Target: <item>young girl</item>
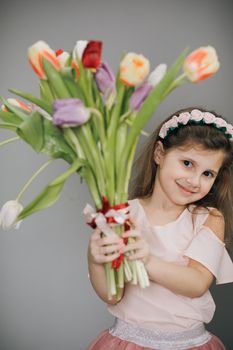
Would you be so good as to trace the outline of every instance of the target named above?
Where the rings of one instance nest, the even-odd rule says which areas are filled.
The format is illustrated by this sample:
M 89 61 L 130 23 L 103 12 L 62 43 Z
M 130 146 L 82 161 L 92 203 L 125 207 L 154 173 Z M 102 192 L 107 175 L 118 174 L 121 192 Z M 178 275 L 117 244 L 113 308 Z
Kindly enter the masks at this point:
M 153 134 L 137 163 L 136 176 L 133 182 L 130 204 L 130 218 L 135 228 L 124 233 L 122 237 L 135 237 L 135 242 L 125 246 L 122 239 L 117 236 L 100 238 L 100 231 L 96 228 L 90 239 L 88 256 L 90 279 L 96 292 L 102 300 L 109 304 L 108 309 L 116 318 L 115 324 L 108 330 L 103 331 L 87 350 L 181 350 L 185 349 L 200 350 L 224 350 L 225 348 L 220 339 L 205 330 L 204 324 L 210 322 L 214 314 L 215 305 L 208 288 L 216 277 L 217 284 L 233 282 L 233 264 L 225 247 L 230 243 L 229 233 L 233 233 L 233 218 L 232 214 L 233 202 L 233 126 L 229 124 L 221 117 L 202 109 L 188 108 L 179 111 L 165 121 Z M 144 289 L 137 285 L 126 284 L 121 301 L 108 300 L 103 263 L 116 259 L 122 253 L 130 250 L 134 252 L 129 259 L 143 259 L 150 281 L 150 286 Z

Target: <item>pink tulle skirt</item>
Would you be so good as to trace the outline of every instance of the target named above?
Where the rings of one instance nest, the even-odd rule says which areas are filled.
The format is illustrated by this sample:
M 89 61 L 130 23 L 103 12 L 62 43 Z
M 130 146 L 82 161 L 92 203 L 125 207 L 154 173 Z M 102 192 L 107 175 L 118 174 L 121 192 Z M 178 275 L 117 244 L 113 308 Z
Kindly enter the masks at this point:
M 123 340 L 110 334 L 108 330 L 105 330 L 92 342 L 86 350 L 152 350 L 151 348 L 141 346 L 129 341 Z M 186 349 L 188 350 L 227 350 L 219 338 L 213 335 L 212 335 L 211 339 L 206 343 L 202 345 Z M 159 349 L 155 349 L 153 350 L 158 350 Z

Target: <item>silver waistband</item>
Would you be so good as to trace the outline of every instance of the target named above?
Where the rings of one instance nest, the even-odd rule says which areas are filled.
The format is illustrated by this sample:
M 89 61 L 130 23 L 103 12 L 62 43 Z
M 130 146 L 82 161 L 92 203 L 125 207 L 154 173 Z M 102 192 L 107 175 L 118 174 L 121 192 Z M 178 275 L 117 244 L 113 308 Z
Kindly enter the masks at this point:
M 203 324 L 195 328 L 190 330 L 180 331 L 169 331 L 153 330 L 139 327 L 138 325 L 132 324 L 116 318 L 114 325 L 109 329 L 110 334 L 124 340 L 132 342 L 144 347 L 159 350 L 184 350 L 194 346 L 198 346 L 202 345 L 206 343 L 211 339 L 211 335 L 205 328 Z

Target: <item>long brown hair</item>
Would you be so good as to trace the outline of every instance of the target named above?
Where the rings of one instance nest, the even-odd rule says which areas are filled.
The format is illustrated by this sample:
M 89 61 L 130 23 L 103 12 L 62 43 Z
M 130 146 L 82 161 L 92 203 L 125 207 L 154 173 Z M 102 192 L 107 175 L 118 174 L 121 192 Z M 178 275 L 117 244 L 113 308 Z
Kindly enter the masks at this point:
M 203 198 L 191 204 L 204 208 L 213 207 L 217 209 L 224 215 L 225 221 L 225 242 L 228 249 L 231 250 L 233 239 L 233 150 L 233 142 L 230 142 L 224 133 L 212 125 L 208 125 L 188 124 L 184 126 L 180 126 L 172 131 L 170 134 L 163 139 L 159 136 L 159 132 L 163 124 L 171 118 L 174 114 L 178 116 L 181 112 L 190 112 L 194 109 L 198 109 L 206 113 L 205 109 L 198 107 L 192 107 L 179 110 L 160 124 L 152 134 L 136 160 L 133 167 L 133 175 L 130 183 L 129 194 L 129 199 L 138 198 L 147 198 L 151 196 L 154 188 L 157 166 L 154 160 L 154 152 L 157 141 L 162 141 L 165 152 L 174 148 L 193 145 L 199 145 L 208 150 L 222 150 L 226 156 L 212 187 L 208 194 Z M 213 111 L 209 111 L 217 117 L 224 118 Z

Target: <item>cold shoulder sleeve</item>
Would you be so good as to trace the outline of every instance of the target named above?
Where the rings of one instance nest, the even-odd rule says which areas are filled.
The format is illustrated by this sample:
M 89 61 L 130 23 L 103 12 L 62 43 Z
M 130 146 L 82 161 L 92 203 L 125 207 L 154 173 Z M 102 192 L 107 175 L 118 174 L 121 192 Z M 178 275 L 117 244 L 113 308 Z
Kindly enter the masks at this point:
M 216 284 L 221 284 L 233 282 L 233 264 L 231 259 L 225 247 L 225 245 L 216 235 L 210 228 L 202 224 L 197 230 L 195 235 L 186 251 L 184 252 L 184 256 L 186 256 L 201 263 L 203 265 L 216 277 Z

